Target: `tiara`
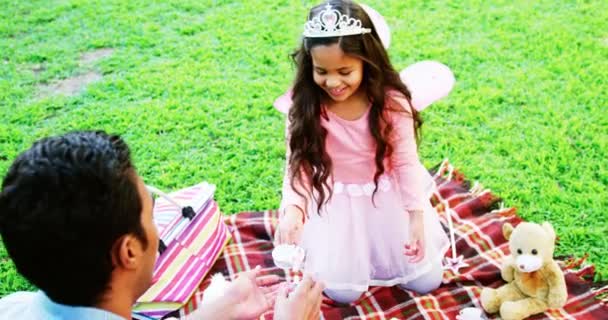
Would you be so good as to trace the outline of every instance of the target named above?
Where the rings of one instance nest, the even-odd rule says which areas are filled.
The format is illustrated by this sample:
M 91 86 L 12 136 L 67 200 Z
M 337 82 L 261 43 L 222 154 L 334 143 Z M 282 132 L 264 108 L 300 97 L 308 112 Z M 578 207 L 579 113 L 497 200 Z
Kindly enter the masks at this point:
M 305 37 L 313 38 L 334 37 L 370 33 L 372 29 L 366 28 L 362 28 L 362 23 L 359 19 L 352 18 L 347 15 L 341 13 L 335 9 L 328 3 L 322 11 L 315 17 L 308 21 L 305 25 L 303 35 Z

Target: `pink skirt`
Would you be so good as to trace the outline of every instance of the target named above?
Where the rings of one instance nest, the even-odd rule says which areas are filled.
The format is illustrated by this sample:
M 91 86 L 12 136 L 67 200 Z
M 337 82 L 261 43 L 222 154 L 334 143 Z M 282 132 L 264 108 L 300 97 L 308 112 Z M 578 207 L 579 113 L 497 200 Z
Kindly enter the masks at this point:
M 327 204 L 322 207 L 321 214 L 317 214 L 316 203 L 311 203 L 308 209 L 309 217 L 305 224 L 300 244 L 306 251 L 305 272 L 312 274 L 315 279 L 323 281 L 328 289 L 341 290 L 367 291 L 369 286 L 392 286 L 398 284 L 404 284 L 421 276 L 431 270 L 431 264 L 444 256 L 449 244 L 445 231 L 442 227 L 437 213 L 428 201 L 424 209 L 424 228 L 426 251 L 424 260 L 414 264 L 409 262 L 409 257 L 404 255 L 404 245 L 409 242 L 409 214 L 401 206 L 398 186 L 392 177 L 387 176 L 382 178 L 377 192 L 372 203 L 373 184 L 360 185 L 335 183 L 333 196 Z M 427 189 L 429 198 L 436 187 L 432 181 Z

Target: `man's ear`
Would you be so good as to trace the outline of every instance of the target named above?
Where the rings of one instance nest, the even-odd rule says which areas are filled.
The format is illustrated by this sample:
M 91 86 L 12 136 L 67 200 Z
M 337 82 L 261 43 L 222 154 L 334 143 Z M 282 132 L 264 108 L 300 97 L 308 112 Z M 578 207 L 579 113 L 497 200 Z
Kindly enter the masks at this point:
M 135 236 L 131 235 L 126 235 L 116 240 L 116 241 L 112 249 L 112 261 L 115 266 L 121 267 L 127 269 L 131 269 L 137 267 L 138 258 L 142 255 L 138 252 L 141 251 L 141 246 L 138 240 Z

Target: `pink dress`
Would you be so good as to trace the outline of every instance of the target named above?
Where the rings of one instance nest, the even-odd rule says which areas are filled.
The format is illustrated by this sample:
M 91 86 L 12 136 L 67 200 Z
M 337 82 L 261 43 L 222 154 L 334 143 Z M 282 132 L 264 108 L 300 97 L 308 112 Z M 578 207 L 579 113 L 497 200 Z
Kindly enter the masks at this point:
M 327 130 L 326 147 L 333 164 L 333 195 L 329 202 L 322 207 L 321 214 L 317 214 L 317 205 L 314 200 L 301 197 L 292 189 L 287 173 L 284 178 L 281 209 L 293 204 L 306 210 L 308 218 L 305 223 L 300 245 L 306 250 L 305 270 L 324 282 L 328 289 L 366 291 L 369 286 L 390 286 L 406 283 L 430 271 L 432 263 L 442 258 L 448 246 L 448 239 L 429 200 L 435 186 L 433 179 L 419 161 L 411 116 L 408 105 L 399 93 L 388 92 L 386 102 L 405 108 L 406 112 L 390 112 L 389 118 L 393 125 L 393 156 L 385 161 L 386 172 L 380 179 L 374 205 L 372 198 L 374 187 L 373 179 L 376 168 L 374 161 L 375 145 L 368 128 L 368 111 L 359 119 L 351 121 L 343 119 L 328 110 L 328 119 L 322 118 L 322 124 Z M 425 260 L 415 264 L 409 263 L 409 257 L 404 256 L 404 244 L 409 243 L 409 214 L 406 210 L 423 210 L 426 245 Z

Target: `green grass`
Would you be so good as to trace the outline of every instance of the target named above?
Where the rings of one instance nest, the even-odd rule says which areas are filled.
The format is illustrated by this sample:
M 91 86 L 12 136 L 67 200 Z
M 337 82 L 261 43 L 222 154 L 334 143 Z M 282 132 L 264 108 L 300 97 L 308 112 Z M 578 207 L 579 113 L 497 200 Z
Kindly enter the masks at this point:
M 0 175 L 4 175 L 13 158 L 38 138 L 75 129 L 102 129 L 123 135 L 131 146 L 140 173 L 148 183 L 170 191 L 205 180 L 218 184 L 217 198 L 222 209 L 229 213 L 278 207 L 284 154 L 283 117 L 271 107 L 271 102 L 289 86 L 294 72 L 287 55 L 296 47 L 306 11 L 313 1 L 229 0 L 134 1 L 0 1 Z M 608 94 L 608 1 L 462 1 L 445 4 L 441 1 L 369 0 L 369 4 L 385 15 L 393 29 L 393 44 L 389 52 L 395 66 L 400 69 L 416 61 L 433 58 L 449 65 L 457 76 L 457 85 L 449 97 L 425 111 L 421 156 L 428 167 L 447 157 L 471 179 L 477 180 L 504 198 L 506 206 L 516 206 L 525 220 L 553 222 L 561 239 L 557 254 L 590 254 L 590 261 L 598 266 L 600 280 L 608 277 L 608 229 L 605 210 L 608 206 Z M 105 76 L 75 97 L 41 96 L 37 86 L 90 71 L 97 70 Z M 0 244 L 0 296 L 31 287 L 17 273 Z M 82 53 L 100 48 L 114 48 L 114 54 L 87 67 L 77 62 Z

